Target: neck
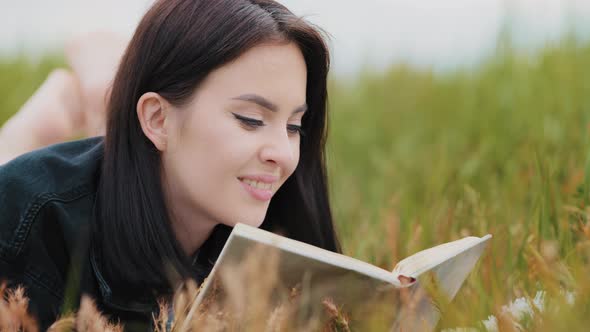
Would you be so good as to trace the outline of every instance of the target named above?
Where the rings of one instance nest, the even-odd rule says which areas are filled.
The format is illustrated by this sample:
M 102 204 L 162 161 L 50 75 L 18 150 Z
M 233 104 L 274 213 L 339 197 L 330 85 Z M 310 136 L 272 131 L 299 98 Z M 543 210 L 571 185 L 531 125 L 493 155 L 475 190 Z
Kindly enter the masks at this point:
M 188 218 L 180 217 L 178 212 L 175 212 L 172 218 L 172 228 L 176 237 L 187 256 L 193 256 L 197 250 L 201 247 L 211 234 L 215 225 L 213 224 L 201 224 L 197 222 L 189 223 Z
M 183 194 L 173 190 L 164 183 L 165 190 L 166 204 L 169 212 L 172 229 L 185 254 L 190 257 L 201 247 L 211 234 L 217 223 L 206 220 L 199 220 L 196 218 L 199 214 L 195 212 L 195 209 L 187 198 Z

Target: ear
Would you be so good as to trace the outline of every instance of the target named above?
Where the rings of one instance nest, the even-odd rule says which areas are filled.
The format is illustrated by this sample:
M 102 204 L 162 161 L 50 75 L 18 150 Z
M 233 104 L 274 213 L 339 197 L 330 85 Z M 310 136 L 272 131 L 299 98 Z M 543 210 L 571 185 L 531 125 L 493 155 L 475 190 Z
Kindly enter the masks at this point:
M 147 138 L 150 140 L 159 151 L 165 151 L 167 146 L 168 136 L 167 128 L 166 124 L 169 113 L 170 105 L 165 99 L 155 92 L 147 92 L 140 97 L 136 107 L 137 114 L 142 130 Z

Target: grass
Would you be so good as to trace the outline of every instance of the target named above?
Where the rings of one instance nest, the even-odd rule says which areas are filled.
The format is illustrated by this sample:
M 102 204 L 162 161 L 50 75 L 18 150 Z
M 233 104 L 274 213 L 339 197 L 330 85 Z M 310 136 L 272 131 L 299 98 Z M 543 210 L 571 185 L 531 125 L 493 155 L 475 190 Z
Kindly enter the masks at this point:
M 488 255 L 457 296 L 452 309 L 466 314 L 458 321 L 442 321 L 442 326 L 472 325 L 515 298 L 555 286 L 553 296 L 558 296 L 560 288 L 575 289 L 585 283 L 588 267 L 588 234 L 583 231 L 588 225 L 589 180 L 590 86 L 590 45 L 566 39 L 531 56 L 520 55 L 512 49 L 502 49 L 475 70 L 440 74 L 416 70 L 403 65 L 395 65 L 383 74 L 365 74 L 353 83 L 332 82 L 332 119 L 330 153 L 333 205 L 347 253 L 389 268 L 396 261 L 422 248 L 467 235 L 494 234 L 493 244 Z M 587 308 L 576 306 L 574 322 L 587 322 Z M 567 284 L 559 279 L 574 274 Z M 384 247 L 383 243 L 393 243 L 394 250 Z M 547 248 L 552 248 L 554 255 L 547 257 Z
M 560 43 L 548 46 L 532 55 L 524 55 L 508 47 L 499 47 L 495 54 L 475 68 L 439 74 L 396 63 L 382 73 L 366 72 L 349 81 L 333 77 L 330 84 L 331 112 L 328 154 L 333 211 L 345 253 L 389 269 L 399 260 L 421 249 L 468 235 L 494 234 L 494 238 L 486 256 L 464 284 L 451 306 L 445 308 L 439 329 L 463 326 L 482 327 L 480 321 L 494 313 L 501 330 L 510 331 L 514 329 L 511 317 L 502 307 L 517 298 L 532 299 L 539 290 L 546 291 L 545 307 L 519 323 L 524 330 L 583 330 L 590 322 L 590 194 L 590 45 L 565 37 Z M 59 57 L 49 57 L 36 65 L 22 57 L 0 59 L 0 123 L 16 111 L 54 66 L 62 64 Z M 575 294 L 575 305 L 568 304 L 568 290 Z

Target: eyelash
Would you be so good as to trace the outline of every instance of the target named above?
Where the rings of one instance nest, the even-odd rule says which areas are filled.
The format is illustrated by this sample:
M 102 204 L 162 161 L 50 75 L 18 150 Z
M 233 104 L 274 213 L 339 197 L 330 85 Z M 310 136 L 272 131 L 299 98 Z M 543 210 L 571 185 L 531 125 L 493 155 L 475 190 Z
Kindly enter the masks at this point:
M 245 125 L 252 128 L 261 127 L 266 125 L 263 122 L 263 121 L 246 117 L 233 113 L 232 113 L 236 119 L 243 123 Z M 287 125 L 287 130 L 291 133 L 295 134 L 299 134 L 301 136 L 305 136 L 305 132 L 303 130 L 301 126 L 295 125 Z

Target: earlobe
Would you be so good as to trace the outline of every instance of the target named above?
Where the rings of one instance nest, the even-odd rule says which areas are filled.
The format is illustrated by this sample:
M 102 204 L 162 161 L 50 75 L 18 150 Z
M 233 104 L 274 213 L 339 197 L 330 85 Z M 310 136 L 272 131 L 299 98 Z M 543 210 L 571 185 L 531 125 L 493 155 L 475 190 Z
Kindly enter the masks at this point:
M 168 137 L 166 125 L 166 118 L 168 115 L 168 104 L 166 100 L 158 94 L 153 92 L 149 92 L 142 95 L 139 100 L 136 108 L 137 116 L 144 134 L 154 145 L 159 151 L 165 151 L 166 149 Z

